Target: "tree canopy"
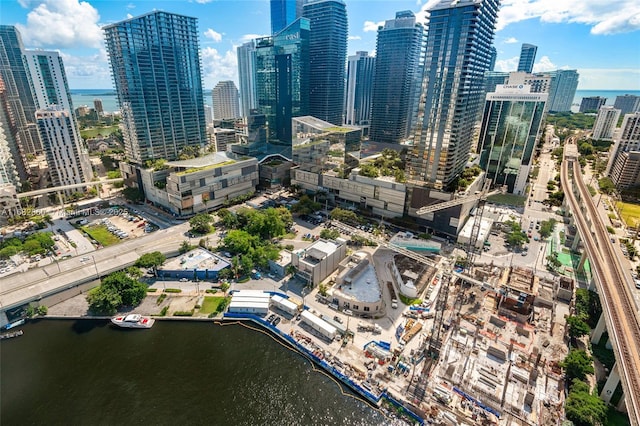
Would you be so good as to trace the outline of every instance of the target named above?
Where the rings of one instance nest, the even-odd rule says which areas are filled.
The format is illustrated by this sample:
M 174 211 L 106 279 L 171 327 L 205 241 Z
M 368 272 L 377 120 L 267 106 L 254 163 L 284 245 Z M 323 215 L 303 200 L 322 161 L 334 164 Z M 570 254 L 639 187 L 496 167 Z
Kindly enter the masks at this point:
M 190 227 L 190 231 L 196 234 L 203 235 L 212 232 L 212 228 L 211 223 L 213 219 L 210 214 L 204 213 L 197 214 L 189 220 Z
M 585 335 L 589 334 L 590 328 L 588 324 L 579 316 L 569 316 L 566 321 L 569 328 L 568 330 L 570 338 L 578 338 Z
M 544 221 L 541 222 L 539 232 L 541 237 L 543 238 L 547 238 L 550 236 L 554 229 L 556 224 L 556 220 L 552 218 L 551 219 Z
M 584 380 L 587 375 L 594 373 L 593 360 L 584 350 L 572 349 L 560 364 L 561 367 L 565 369 L 565 373 L 568 380 L 572 383 L 577 380 Z
M 294 213 L 303 214 L 310 214 L 322 208 L 322 204 L 314 201 L 307 195 L 303 195 L 299 198 L 298 202 L 291 207 L 291 211 Z
M 89 291 L 87 298 L 91 310 L 102 313 L 111 314 L 115 313 L 120 306 L 135 306 L 139 305 L 146 295 L 146 286 L 135 278 L 122 271 L 111 274 L 103 279 L 100 285 Z
M 604 401 L 597 396 L 590 393 L 589 387 L 584 381 L 576 380 L 572 385 L 565 403 L 565 412 L 567 419 L 571 420 L 575 426 L 589 426 L 600 425 L 605 422 L 607 415 L 607 407 Z
M 145 268 L 152 268 L 155 270 L 165 262 L 166 258 L 162 253 L 158 251 L 153 251 L 155 252 L 146 253 L 141 256 L 135 263 L 134 265 L 138 267 Z
M 356 213 L 352 211 L 335 207 L 331 212 L 329 217 L 333 220 L 337 220 L 348 224 L 357 225 L 360 221 L 360 219 Z

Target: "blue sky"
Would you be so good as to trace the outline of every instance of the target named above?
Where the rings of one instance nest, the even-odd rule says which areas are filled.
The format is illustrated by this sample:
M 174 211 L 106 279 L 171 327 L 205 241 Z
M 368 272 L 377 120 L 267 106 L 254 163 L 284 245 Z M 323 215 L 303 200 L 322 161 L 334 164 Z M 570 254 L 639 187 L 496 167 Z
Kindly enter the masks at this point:
M 0 19 L 2 24 L 18 25 L 26 47 L 60 51 L 64 60 L 70 87 L 74 89 L 112 87 L 102 33 L 101 26 L 158 9 L 198 17 L 204 86 L 209 91 L 219 80 L 237 80 L 236 46 L 250 39 L 270 32 L 269 0 L 39 0 L 0 0 Z M 511 71 L 516 67 L 521 43 L 539 45 L 534 71 L 544 71 L 561 68 L 578 69 L 580 76 L 579 90 L 611 89 L 616 90 L 640 90 L 640 0 L 503 0 L 499 15 L 498 26 L 494 43 L 498 51 L 497 71 Z M 428 6 L 439 0 L 346 0 L 349 23 L 349 55 L 359 50 L 374 52 L 377 26 L 387 19 L 392 19 L 399 10 L 415 11 L 421 21 L 426 21 Z

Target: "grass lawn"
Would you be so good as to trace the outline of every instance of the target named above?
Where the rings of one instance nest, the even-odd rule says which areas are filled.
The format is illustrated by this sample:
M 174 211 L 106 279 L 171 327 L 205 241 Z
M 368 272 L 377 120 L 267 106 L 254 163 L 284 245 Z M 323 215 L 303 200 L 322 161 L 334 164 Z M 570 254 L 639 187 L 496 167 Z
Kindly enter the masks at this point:
M 510 194 L 497 194 L 489 197 L 486 199 L 490 202 L 498 204 L 514 206 L 519 207 L 523 207 L 527 197 Z
M 95 240 L 100 244 L 105 247 L 117 243 L 121 240 L 109 231 L 105 225 L 97 225 L 93 226 L 82 226 L 81 230 L 87 233 L 91 238 Z
M 615 408 L 610 406 L 607 414 L 607 418 L 604 423 L 605 426 L 626 426 L 631 425 L 628 416 L 624 413 L 619 412 L 614 409 Z
M 80 131 L 82 138 L 87 139 L 95 138 L 99 135 L 103 136 L 107 136 L 119 129 L 119 125 L 112 125 L 114 126 L 95 127 L 84 129 Z
M 417 305 L 422 303 L 422 300 L 418 298 L 410 298 L 401 294 L 399 294 L 399 297 L 402 302 L 406 305 L 410 306 L 413 305 Z
M 217 312 L 218 306 L 224 301 L 225 297 L 205 296 L 199 312 L 204 314 L 208 314 L 212 313 Z
M 621 216 L 627 226 L 634 227 L 640 224 L 640 205 L 622 202 L 617 202 L 616 205 L 619 210 Z

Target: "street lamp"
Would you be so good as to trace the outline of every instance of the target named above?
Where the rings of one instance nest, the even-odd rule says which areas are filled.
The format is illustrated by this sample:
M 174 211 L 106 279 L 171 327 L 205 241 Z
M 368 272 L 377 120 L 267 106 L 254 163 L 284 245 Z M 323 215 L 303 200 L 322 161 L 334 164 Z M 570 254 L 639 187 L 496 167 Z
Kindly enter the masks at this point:
M 98 270 L 96 262 L 94 255 L 91 255 L 93 262 L 96 274 L 96 279 L 100 279 Z

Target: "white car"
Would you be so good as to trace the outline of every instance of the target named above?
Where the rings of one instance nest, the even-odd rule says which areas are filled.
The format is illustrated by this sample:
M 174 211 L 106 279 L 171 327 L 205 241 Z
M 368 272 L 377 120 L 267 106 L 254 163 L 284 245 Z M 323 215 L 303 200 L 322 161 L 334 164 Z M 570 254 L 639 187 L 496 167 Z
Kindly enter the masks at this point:
M 188 282 L 188 279 L 186 278 L 182 278 L 181 277 L 180 282 Z

